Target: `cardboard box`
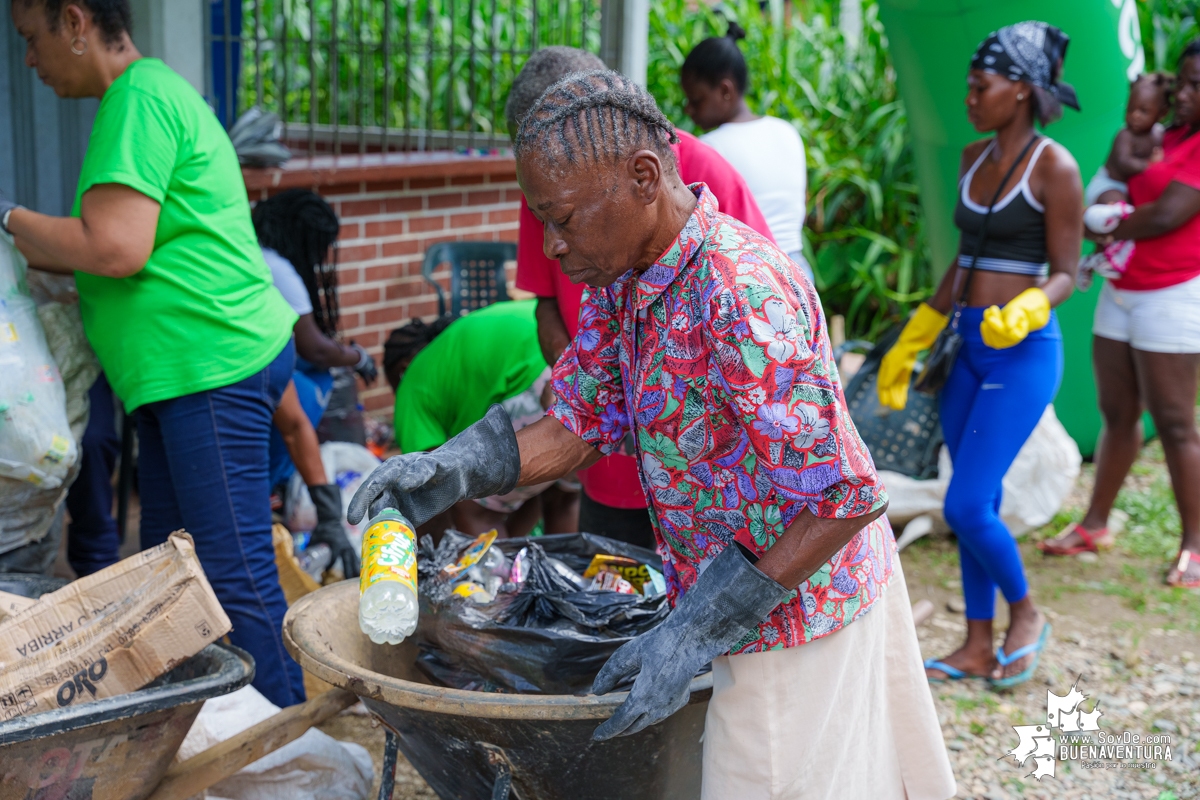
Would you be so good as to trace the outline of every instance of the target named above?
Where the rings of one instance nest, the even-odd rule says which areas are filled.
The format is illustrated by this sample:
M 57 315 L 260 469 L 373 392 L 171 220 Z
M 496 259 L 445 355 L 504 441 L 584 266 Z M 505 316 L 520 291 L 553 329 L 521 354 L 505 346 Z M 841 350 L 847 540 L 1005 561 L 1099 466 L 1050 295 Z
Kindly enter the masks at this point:
M 25 610 L 37 602 L 35 598 L 29 598 L 19 595 L 0 591 L 0 621 L 16 615 Z
M 137 690 L 192 656 L 233 627 L 204 576 L 191 537 L 183 531 L 173 533 L 167 542 L 70 584 L 0 622 L 0 720 L 78 704 Z

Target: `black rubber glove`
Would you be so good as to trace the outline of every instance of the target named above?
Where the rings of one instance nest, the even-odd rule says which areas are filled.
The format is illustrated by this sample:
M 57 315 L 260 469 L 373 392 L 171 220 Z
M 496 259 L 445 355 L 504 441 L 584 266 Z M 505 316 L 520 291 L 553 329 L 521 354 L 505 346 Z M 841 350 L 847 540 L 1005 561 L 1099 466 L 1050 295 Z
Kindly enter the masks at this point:
M 462 500 L 508 493 L 516 487 L 520 472 L 520 457 L 515 433 L 508 415 L 499 404 L 490 407 L 484 418 L 433 451 L 405 454 L 391 458 L 375 469 L 354 495 L 348 508 L 347 519 L 355 525 L 369 512 L 373 515 L 385 508 L 395 508 L 417 527 Z
M 352 369 L 362 378 L 365 384 L 370 385 L 374 383 L 378 376 L 378 369 L 375 361 L 362 346 L 353 341 L 349 344 L 352 349 L 356 350 L 359 355 L 359 359 Z
M 716 657 L 724 654 L 792 593 L 754 567 L 737 545 L 730 545 L 713 560 L 667 618 L 660 625 L 628 642 L 615 652 L 597 675 L 592 688 L 592 694 L 606 694 L 624 680 L 637 674 L 628 697 L 611 718 L 594 730 L 593 739 L 599 741 L 622 735 L 631 735 L 672 715 L 688 703 L 691 679 Z
M 317 513 L 317 524 L 311 534 L 310 544 L 324 543 L 331 548 L 333 563 L 341 558 L 344 576 L 348 578 L 358 577 L 360 569 L 359 556 L 347 537 L 342 521 L 341 492 L 337 485 L 330 484 L 307 487 Z

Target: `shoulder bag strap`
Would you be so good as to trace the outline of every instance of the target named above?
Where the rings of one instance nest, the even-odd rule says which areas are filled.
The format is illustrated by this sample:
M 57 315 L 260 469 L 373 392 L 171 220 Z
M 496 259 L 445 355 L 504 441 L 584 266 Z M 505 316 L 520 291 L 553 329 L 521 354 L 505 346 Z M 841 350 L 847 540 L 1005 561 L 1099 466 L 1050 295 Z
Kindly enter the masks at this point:
M 1002 180 L 998 186 L 985 214 L 980 229 L 975 248 L 968 271 L 967 277 L 956 305 L 960 307 L 966 303 L 978 259 L 981 253 L 987 234 L 990 217 L 1005 187 L 1013 175 L 1016 169 L 1035 142 L 1041 137 L 1034 133 L 1021 152 L 1013 162 Z M 955 322 L 957 323 L 958 311 L 956 307 Z M 965 189 L 969 194 L 969 185 Z

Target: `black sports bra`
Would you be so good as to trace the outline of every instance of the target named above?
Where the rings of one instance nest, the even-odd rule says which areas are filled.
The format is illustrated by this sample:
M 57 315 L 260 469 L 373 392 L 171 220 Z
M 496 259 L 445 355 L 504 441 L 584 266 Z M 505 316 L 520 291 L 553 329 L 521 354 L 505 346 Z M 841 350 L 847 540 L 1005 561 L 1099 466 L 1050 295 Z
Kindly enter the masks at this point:
M 1043 206 L 1035 199 L 1029 185 L 1029 177 L 1041 153 L 1052 141 L 1044 138 L 1037 144 L 1019 183 L 996 203 L 988 224 L 987 236 L 975 266 L 981 270 L 1044 277 L 1049 273 L 1045 240 L 1046 232 Z M 954 214 L 955 225 L 961 231 L 960 250 L 957 263 L 961 267 L 970 267 L 987 207 L 974 202 L 970 197 L 970 185 L 979 166 L 995 145 L 994 138 L 960 181 L 960 191 Z

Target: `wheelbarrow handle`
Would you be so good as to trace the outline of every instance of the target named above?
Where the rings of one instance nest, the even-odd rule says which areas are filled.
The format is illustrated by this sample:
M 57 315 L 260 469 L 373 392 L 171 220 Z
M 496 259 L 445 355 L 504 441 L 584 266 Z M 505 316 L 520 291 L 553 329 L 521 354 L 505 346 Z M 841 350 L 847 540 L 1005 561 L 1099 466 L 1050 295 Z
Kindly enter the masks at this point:
M 234 774 L 244 767 L 300 737 L 311 728 L 321 723 L 357 702 L 357 695 L 343 689 L 333 689 L 309 700 L 305 703 L 285 708 L 271 717 L 212 747 L 182 762 L 173 765 L 148 800 L 185 800 Z

